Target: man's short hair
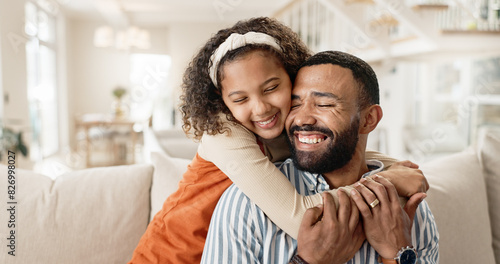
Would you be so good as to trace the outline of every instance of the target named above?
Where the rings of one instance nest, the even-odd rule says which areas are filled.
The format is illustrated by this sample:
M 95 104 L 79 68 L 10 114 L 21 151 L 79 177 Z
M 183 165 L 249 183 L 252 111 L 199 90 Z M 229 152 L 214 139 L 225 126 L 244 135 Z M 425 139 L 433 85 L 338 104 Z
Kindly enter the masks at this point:
M 350 54 L 338 51 L 324 51 L 316 54 L 307 59 L 300 67 L 301 68 L 309 66 L 325 64 L 339 65 L 344 68 L 350 69 L 353 75 L 354 79 L 358 84 L 360 91 L 358 95 L 358 106 L 362 109 L 374 104 L 379 104 L 379 90 L 378 81 L 375 73 L 370 65 L 361 59 Z

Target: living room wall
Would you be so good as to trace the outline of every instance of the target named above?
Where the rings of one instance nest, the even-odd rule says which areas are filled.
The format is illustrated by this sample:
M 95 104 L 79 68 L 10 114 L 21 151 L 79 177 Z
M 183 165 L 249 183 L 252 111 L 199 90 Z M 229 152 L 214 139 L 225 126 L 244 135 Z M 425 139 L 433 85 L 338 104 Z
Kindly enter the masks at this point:
M 130 64 L 129 55 L 133 53 L 166 54 L 171 57 L 171 69 L 168 74 L 167 89 L 171 90 L 173 100 L 178 97 L 183 73 L 193 55 L 210 36 L 225 25 L 218 23 L 173 23 L 161 28 L 140 27 L 149 31 L 151 36 L 151 48 L 146 50 L 131 50 L 125 51 L 112 48 L 98 48 L 93 45 L 93 35 L 96 28 L 105 24 L 99 21 L 69 20 L 67 24 L 67 40 L 68 54 L 67 58 L 68 72 L 68 92 L 70 124 L 71 146 L 75 146 L 74 118 L 80 114 L 91 113 L 109 113 L 113 98 L 111 92 L 118 85 L 127 86 L 129 82 L 129 76 Z M 177 106 L 177 101 L 172 103 Z
M 2 97 L 4 99 L 2 119 L 5 125 L 17 130 L 25 129 L 29 127 L 29 117 L 27 96 L 26 71 L 26 53 L 24 47 L 27 38 L 24 33 L 24 1 L 14 1 L 0 0 L 0 50 L 2 67 L 0 69 L 2 71 L 0 80 L 3 91 Z
M 177 97 L 178 99 L 181 91 L 180 87 L 182 83 L 182 76 L 188 64 L 198 50 L 204 45 L 207 40 L 219 30 L 226 27 L 231 26 L 231 24 L 223 23 L 174 23 L 169 25 L 169 43 L 171 50 L 172 65 L 170 74 L 169 83 L 173 90 L 174 106 L 178 105 Z M 179 113 L 177 112 L 176 121 L 175 127 L 181 126 Z

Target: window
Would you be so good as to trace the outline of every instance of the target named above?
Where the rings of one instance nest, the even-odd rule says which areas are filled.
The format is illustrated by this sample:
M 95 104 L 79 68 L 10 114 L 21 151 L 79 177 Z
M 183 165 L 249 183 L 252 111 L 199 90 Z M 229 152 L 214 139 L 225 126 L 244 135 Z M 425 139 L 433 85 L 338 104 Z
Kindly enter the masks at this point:
M 131 86 L 130 95 L 130 114 L 131 118 L 141 120 L 153 116 L 153 127 L 156 129 L 164 129 L 171 128 L 174 123 L 174 100 L 171 89 L 167 86 L 168 74 L 171 64 L 171 59 L 169 55 L 151 54 L 130 54 L 130 61 L 131 68 L 130 75 L 130 82 Z
M 31 124 L 33 133 L 32 143 L 30 153 L 32 159 L 38 160 L 56 153 L 59 149 L 58 122 L 58 118 L 56 60 L 56 35 L 55 16 L 49 12 L 51 11 L 44 8 L 44 1 L 28 2 L 25 5 L 25 33 L 30 37 L 26 45 L 27 72 L 28 98 Z

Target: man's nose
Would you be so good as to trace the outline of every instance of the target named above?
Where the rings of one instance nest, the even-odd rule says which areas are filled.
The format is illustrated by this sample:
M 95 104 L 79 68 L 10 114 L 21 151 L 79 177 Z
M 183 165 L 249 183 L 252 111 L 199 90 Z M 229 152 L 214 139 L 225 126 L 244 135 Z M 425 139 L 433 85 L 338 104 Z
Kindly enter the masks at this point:
M 309 103 L 305 103 L 295 112 L 294 123 L 299 126 L 309 125 L 313 125 L 316 123 L 316 119 L 313 115 L 314 111 L 314 107 L 310 104 Z

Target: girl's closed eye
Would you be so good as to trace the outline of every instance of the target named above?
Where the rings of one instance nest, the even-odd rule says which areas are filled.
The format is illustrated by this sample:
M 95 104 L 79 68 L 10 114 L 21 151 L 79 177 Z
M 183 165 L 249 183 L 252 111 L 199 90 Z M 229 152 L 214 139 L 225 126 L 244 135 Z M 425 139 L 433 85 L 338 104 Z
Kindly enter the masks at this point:
M 264 90 L 266 91 L 263 92 L 270 92 L 275 91 L 278 87 L 280 85 L 275 85 L 271 87 Z
M 238 98 L 234 100 L 233 99 L 233 103 L 241 103 L 245 101 L 246 101 L 247 97 L 240 97 L 242 98 Z

